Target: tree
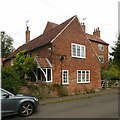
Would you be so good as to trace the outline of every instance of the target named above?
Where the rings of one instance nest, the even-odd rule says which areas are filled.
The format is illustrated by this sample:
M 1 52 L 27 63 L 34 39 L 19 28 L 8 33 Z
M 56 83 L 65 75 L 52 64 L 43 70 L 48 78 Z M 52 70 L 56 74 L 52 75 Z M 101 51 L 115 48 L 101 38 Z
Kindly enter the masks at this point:
M 113 57 L 113 61 L 116 65 L 117 63 L 117 65 L 120 69 L 120 35 L 119 33 L 118 39 L 115 43 L 115 47 L 112 47 L 113 52 L 112 50 L 111 54 Z
M 21 78 L 24 79 L 26 75 L 28 78 L 31 77 L 31 73 L 34 73 L 35 76 L 35 74 L 33 70 L 36 69 L 37 65 L 37 64 L 34 60 L 34 58 L 30 57 L 31 56 L 27 54 L 26 51 L 22 50 L 24 51 L 21 51 L 17 54 L 15 58 L 13 67 L 15 68 L 18 73 L 19 75 L 20 73 Z
M 19 92 L 20 87 L 24 84 L 19 75 L 13 67 L 5 67 L 7 68 L 2 68 L 1 71 L 2 77 L 1 75 L 2 81 L 1 82 L 2 88 L 3 88 L 13 93 L 15 93 Z
M 3 31 L 1 32 L 0 33 L 1 46 L 1 50 L 2 58 L 6 58 L 11 52 L 13 52 L 14 49 L 13 44 L 13 38 L 12 38 L 4 32 Z

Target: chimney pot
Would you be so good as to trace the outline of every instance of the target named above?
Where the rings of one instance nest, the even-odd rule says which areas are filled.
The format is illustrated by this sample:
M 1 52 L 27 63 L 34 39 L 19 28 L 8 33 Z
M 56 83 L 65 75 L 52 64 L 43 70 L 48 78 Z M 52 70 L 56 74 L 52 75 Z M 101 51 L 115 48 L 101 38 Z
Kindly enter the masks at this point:
M 84 23 L 85 22 L 81 23 L 83 31 L 85 32 L 86 31 L 86 27 Z
M 99 26 L 96 30 L 95 28 L 93 34 L 94 35 L 100 38 L 100 33 Z

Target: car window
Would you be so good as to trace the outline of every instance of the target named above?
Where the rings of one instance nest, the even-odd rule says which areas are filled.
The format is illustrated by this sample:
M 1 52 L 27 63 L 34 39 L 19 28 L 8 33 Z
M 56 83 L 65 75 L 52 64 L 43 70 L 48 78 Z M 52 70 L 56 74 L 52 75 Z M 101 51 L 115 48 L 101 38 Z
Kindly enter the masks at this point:
M 14 96 L 12 94 L 6 91 L 2 90 L 1 91 L 1 98 L 5 98 L 5 95 Z
M 7 94 L 5 91 L 1 90 L 1 96 L 5 95 L 6 94 Z

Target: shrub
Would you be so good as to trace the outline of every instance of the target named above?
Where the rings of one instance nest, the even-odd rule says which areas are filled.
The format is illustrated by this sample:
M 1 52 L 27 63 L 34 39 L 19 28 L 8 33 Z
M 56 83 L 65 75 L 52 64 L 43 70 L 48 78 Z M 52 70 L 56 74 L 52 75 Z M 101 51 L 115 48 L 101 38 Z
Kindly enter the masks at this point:
M 2 88 L 3 88 L 13 93 L 18 93 L 20 88 L 23 84 L 22 80 L 20 79 L 19 74 L 15 71 L 16 70 L 11 67 L 7 68 L 2 68 L 2 77 L 1 75 L 2 79 Z
M 85 93 L 95 93 L 95 88 L 93 87 L 87 87 L 84 89 Z
M 108 81 L 110 79 L 109 72 L 103 69 L 101 72 L 101 79 L 103 80 L 107 79 Z
M 108 80 L 119 80 L 120 79 L 119 75 L 119 71 L 117 69 L 113 69 L 113 68 L 109 70 L 102 70 L 101 73 L 101 79 L 103 80 L 107 79 Z
M 57 84 L 53 84 L 53 88 L 56 89 L 57 89 L 58 93 L 58 94 L 60 97 L 67 96 L 68 96 L 68 92 L 67 88 L 64 87 L 64 86 Z
M 30 91 L 30 95 L 31 94 L 39 99 L 44 99 L 48 98 L 51 90 L 51 87 L 45 83 L 39 82 L 41 83 L 30 83 L 29 82 L 28 87 Z
M 61 96 L 59 97 L 68 96 L 68 92 L 67 88 L 66 88 L 63 86 L 61 86 L 58 90 L 58 95 Z
M 119 80 L 120 79 L 118 74 L 116 73 L 118 72 L 111 71 L 109 72 L 110 80 Z M 109 80 L 109 79 L 108 78 L 108 80 Z
M 108 88 L 110 88 L 114 86 L 116 82 L 117 84 L 118 80 L 109 80 L 107 81 L 108 83 Z

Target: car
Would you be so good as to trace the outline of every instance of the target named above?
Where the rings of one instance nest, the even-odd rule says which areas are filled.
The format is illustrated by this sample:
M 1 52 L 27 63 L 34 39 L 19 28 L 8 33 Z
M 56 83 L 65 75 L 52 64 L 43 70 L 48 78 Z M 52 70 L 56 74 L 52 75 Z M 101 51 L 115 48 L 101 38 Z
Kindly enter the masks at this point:
M 2 118 L 6 116 L 12 115 L 16 114 L 24 117 L 28 117 L 28 116 L 32 115 L 32 113 L 38 110 L 38 108 L 39 102 L 37 98 L 29 95 L 17 94 L 16 95 L 4 89 L 0 88 L 1 90 L 1 112 Z

